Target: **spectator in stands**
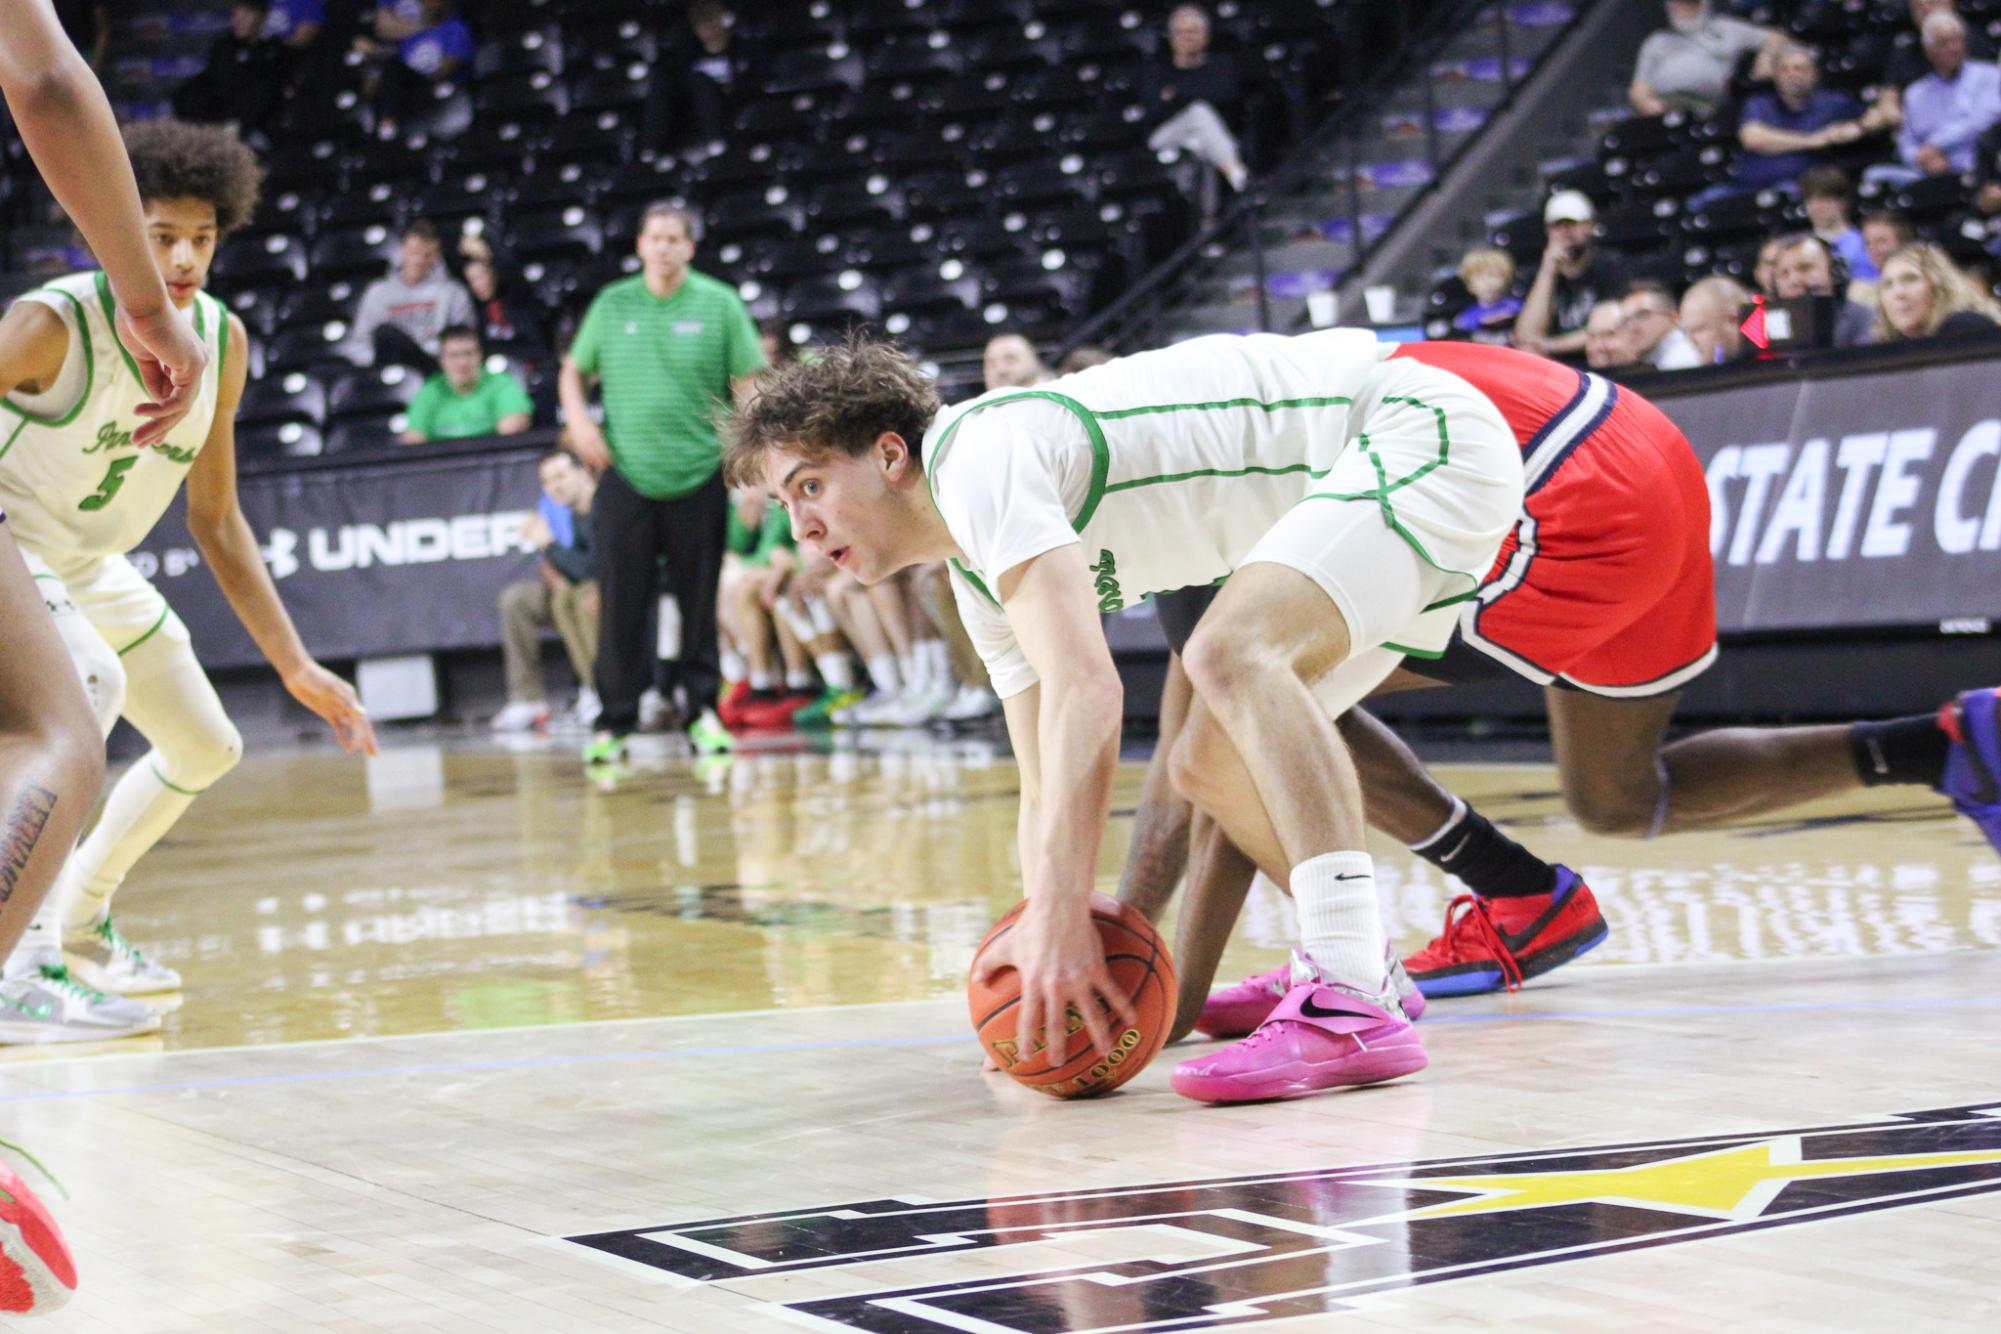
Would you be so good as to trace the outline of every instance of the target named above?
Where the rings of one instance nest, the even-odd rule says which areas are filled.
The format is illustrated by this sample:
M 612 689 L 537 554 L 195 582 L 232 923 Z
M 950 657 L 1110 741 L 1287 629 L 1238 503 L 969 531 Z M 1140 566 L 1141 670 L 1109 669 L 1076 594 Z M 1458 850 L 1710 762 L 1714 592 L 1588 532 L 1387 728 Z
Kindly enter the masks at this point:
M 470 326 L 452 326 L 440 335 L 441 372 L 427 379 L 407 412 L 407 427 L 398 439 L 405 444 L 493 435 L 513 435 L 530 429 L 533 405 L 522 385 L 509 372 L 486 370 L 479 332 Z
M 1776 295 L 1776 262 L 1778 253 L 1784 238 L 1780 236 L 1773 236 L 1761 244 L 1756 257 L 1752 275 L 1757 291 L 1769 297 Z
M 1802 204 L 1812 231 L 1831 247 L 1846 263 L 1852 279 L 1865 283 L 1874 283 L 1878 271 L 1862 235 L 1851 220 L 1852 187 L 1848 175 L 1837 167 L 1816 167 L 1803 174 L 1799 182 Z
M 1746 154 L 1737 162 L 1732 179 L 1696 198 L 1772 188 L 1791 189 L 1801 174 L 1819 163 L 1826 150 L 1850 144 L 1887 126 L 1888 118 L 1879 110 L 1866 110 L 1852 95 L 1819 87 L 1818 57 L 1806 47 L 1788 45 L 1778 55 L 1774 68 L 1775 91 L 1750 96 L 1740 116 L 1739 139 Z
M 1084 344 L 1072 349 L 1060 362 L 1057 374 L 1066 375 L 1098 365 L 1105 364 L 1116 359 L 1116 355 L 1103 347 L 1091 344 Z
M 527 731 L 545 726 L 550 716 L 540 664 L 539 634 L 546 627 L 555 627 L 580 686 L 572 717 L 585 726 L 595 720 L 599 706 L 591 683 L 598 641 L 599 596 L 595 576 L 596 552 L 591 514 L 597 485 L 590 473 L 564 448 L 547 453 L 538 465 L 542 492 L 537 511 L 525 520 L 522 540 L 541 554 L 536 578 L 507 585 L 499 599 L 508 704 L 491 721 L 496 732 Z
M 242 135 L 257 134 L 268 126 L 283 94 L 284 70 L 281 48 L 265 36 L 267 0 L 235 0 L 230 11 L 229 26 L 212 42 L 204 69 L 184 82 L 173 94 L 172 103 L 176 117 L 188 123 L 233 123 Z
M 786 322 L 782 318 L 770 317 L 759 322 L 757 326 L 760 343 L 768 367 L 773 369 L 798 361 L 798 350 L 791 340 Z
M 401 122 L 429 99 L 437 87 L 455 82 L 472 60 L 476 50 L 470 28 L 455 15 L 452 0 L 418 0 L 413 16 L 402 4 L 390 11 L 376 9 L 375 36 L 357 36 L 354 49 L 377 62 L 372 93 L 377 110 L 377 136 L 393 139 Z
M 1642 116 L 1658 116 L 1677 108 L 1705 118 L 1714 114 L 1725 101 L 1736 66 L 1747 53 L 1758 53 L 1749 77 L 1759 82 L 1770 78 L 1776 54 L 1785 43 L 1784 34 L 1736 18 L 1714 14 L 1706 0 L 1666 0 L 1668 27 L 1651 34 L 1642 45 L 1628 94 L 1631 107 Z
M 1873 318 L 1868 308 L 1846 297 L 1846 267 L 1827 244 L 1811 232 L 1793 234 L 1782 240 L 1775 263 L 1776 296 L 1783 301 L 1811 296 L 1836 297 L 1840 302 L 1834 328 L 1834 346 L 1846 348 L 1874 342 L 1872 330 Z
M 1687 334 L 1680 328 L 1678 304 L 1669 288 L 1659 280 L 1641 279 L 1630 283 L 1621 299 L 1622 329 L 1630 361 L 1659 370 L 1689 369 L 1702 364 L 1699 353 Z
M 1156 152 L 1171 148 L 1191 152 L 1214 168 L 1236 190 L 1241 191 L 1249 179 L 1238 142 L 1225 119 L 1236 111 L 1242 95 L 1236 67 L 1229 57 L 1210 52 L 1210 24 L 1206 11 L 1197 4 L 1180 4 L 1170 13 L 1168 24 L 1170 60 L 1151 67 L 1145 79 L 1157 121 L 1147 141 Z M 1205 189 L 1205 214 L 1213 214 L 1217 202 L 1211 189 Z
M 678 137 L 705 146 L 719 145 L 726 137 L 728 115 L 735 92 L 744 82 L 745 70 L 741 51 L 733 39 L 734 15 L 726 5 L 713 0 L 696 0 L 688 6 L 687 17 L 692 39 L 684 55 L 680 110 L 688 129 Z
M 1741 327 L 1744 309 L 1751 301 L 1750 294 L 1732 278 L 1724 275 L 1713 275 L 1697 281 L 1684 293 L 1680 308 L 1680 324 L 1695 348 L 1699 366 L 1715 365 L 1734 360 L 1743 354 L 1745 342 Z
M 1899 34 L 1881 72 L 1877 104 L 1889 117 L 1885 124 L 1892 126 L 1901 125 L 1904 90 L 1931 72 L 1931 66 L 1924 49 L 1921 29 L 1928 18 L 1939 13 L 1958 15 L 1957 7 L 1953 0 L 1909 0 L 1910 28 Z M 1976 28 L 1967 31 L 1968 58 L 1980 61 L 1992 61 L 1997 53 L 1992 41 Z
M 729 748 L 731 740 L 710 706 L 720 687 L 715 609 L 725 539 L 727 495 L 722 476 L 716 413 L 749 393 L 766 364 L 756 331 L 733 287 L 690 268 L 697 242 L 696 220 L 684 207 L 662 201 L 646 208 L 635 244 L 642 272 L 609 284 L 596 295 L 562 364 L 558 381 L 563 413 L 581 459 L 601 472 L 598 518 L 603 615 L 597 686 L 604 709 L 585 762 L 616 763 L 638 722 L 639 698 L 653 669 L 654 647 L 645 630 L 656 601 L 663 557 L 681 619 L 680 672 L 695 719 L 690 738 L 705 753 Z M 589 412 L 585 376 L 601 377 L 605 423 L 602 430 Z
M 1505 250 L 1482 245 L 1469 250 L 1462 258 L 1458 275 L 1474 302 L 1453 318 L 1454 334 L 1478 342 L 1507 345 L 1524 303 L 1513 293 L 1516 270 L 1512 257 Z
M 1934 13 L 1923 22 L 1923 46 L 1931 71 L 1905 89 L 1902 101 L 1903 125 L 1897 142 L 1902 165 L 1871 168 L 1871 177 L 1902 184 L 1924 177 L 1973 171 L 1976 145 L 1982 135 L 2001 120 L 2001 71 L 1994 64 L 1967 60 L 1966 24 L 1953 13 Z
M 1627 276 L 1623 264 L 1614 256 L 1595 247 L 1595 211 L 1588 196 L 1572 189 L 1554 193 L 1545 205 L 1546 248 L 1514 329 L 1515 345 L 1536 353 L 1573 358 L 1585 350 L 1585 324 L 1595 304 L 1615 297 L 1624 288 Z
M 985 389 L 1030 387 L 1053 377 L 1028 338 L 1018 332 L 1004 332 L 991 337 L 984 347 L 982 367 Z
M 264 34 L 266 38 L 296 52 L 304 52 L 315 44 L 324 30 L 327 18 L 325 0 L 271 0 L 268 6 Z
M 550 347 L 541 309 L 537 303 L 512 296 L 502 289 L 497 256 L 482 234 L 466 232 L 461 235 L 459 246 L 465 285 L 472 300 L 484 344 L 490 348 L 505 349 L 512 355 L 532 360 L 547 354 Z
M 467 291 L 444 270 L 438 229 L 429 219 L 417 218 L 406 227 L 399 243 L 397 264 L 391 274 L 370 284 L 363 293 L 344 351 L 358 364 L 400 364 L 416 368 L 428 375 L 438 370 L 439 337 L 447 327 L 471 325 L 477 317 Z
M 1620 302 L 1609 299 L 1595 303 L 1587 316 L 1583 331 L 1584 337 L 1583 350 L 1587 366 L 1595 370 L 1624 366 L 1633 362 L 1623 332 L 1624 315 Z
M 1989 337 L 2001 333 L 2001 307 L 1958 268 L 1941 248 L 1927 243 L 1915 243 L 1899 248 L 1886 259 L 1878 286 L 1874 328 L 1877 340 L 1888 341 L 1938 337 Z
M 1915 229 L 1907 216 L 1893 209 L 1879 209 L 1864 213 L 1860 227 L 1866 252 L 1872 266 L 1880 273 L 1882 263 L 1892 251 L 1916 239 Z

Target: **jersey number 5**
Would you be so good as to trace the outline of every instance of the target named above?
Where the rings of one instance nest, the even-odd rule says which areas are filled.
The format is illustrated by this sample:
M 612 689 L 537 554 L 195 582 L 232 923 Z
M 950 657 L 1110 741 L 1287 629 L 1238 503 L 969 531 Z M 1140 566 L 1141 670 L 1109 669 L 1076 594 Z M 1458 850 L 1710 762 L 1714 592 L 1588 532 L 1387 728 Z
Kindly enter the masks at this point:
M 95 493 L 83 499 L 77 508 L 86 511 L 97 511 L 109 504 L 121 487 L 126 473 L 135 466 L 138 460 L 135 455 L 112 460 L 105 475 Z

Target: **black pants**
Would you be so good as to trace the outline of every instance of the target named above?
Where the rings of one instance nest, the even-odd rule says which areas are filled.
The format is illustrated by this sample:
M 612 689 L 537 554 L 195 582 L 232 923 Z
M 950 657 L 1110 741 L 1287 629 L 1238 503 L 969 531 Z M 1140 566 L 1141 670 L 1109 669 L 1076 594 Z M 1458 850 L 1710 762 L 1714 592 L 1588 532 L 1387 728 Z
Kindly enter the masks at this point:
M 666 583 L 679 604 L 681 623 L 681 668 L 691 710 L 695 713 L 713 705 L 720 686 L 716 614 L 717 591 L 726 539 L 727 492 L 719 469 L 698 491 L 671 500 L 653 500 L 639 494 L 613 469 L 605 474 L 596 491 L 592 513 L 600 595 L 600 629 L 596 679 L 602 707 L 598 728 L 615 733 L 629 733 L 636 728 L 639 698 L 652 678 L 656 644 L 648 634 L 649 612 L 659 596 L 661 559 L 666 561 Z

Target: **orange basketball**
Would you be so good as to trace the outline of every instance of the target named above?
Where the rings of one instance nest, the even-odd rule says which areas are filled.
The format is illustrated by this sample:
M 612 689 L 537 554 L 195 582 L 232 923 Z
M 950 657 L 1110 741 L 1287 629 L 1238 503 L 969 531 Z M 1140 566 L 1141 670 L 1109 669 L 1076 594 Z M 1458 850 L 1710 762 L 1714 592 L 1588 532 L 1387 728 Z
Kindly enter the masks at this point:
M 1020 995 L 1019 976 L 1013 968 L 1003 968 L 985 983 L 969 980 L 969 1008 L 977 1037 L 998 1066 L 1023 1086 L 1063 1099 L 1094 1096 L 1113 1090 L 1137 1074 L 1165 1044 L 1175 1011 L 1177 983 L 1171 956 L 1152 924 L 1132 906 L 1093 896 L 1092 913 L 1114 985 L 1129 997 L 1136 1017 L 1132 1025 L 1115 1025 L 1111 1049 L 1097 1050 L 1074 1007 L 1067 1018 L 1068 1048 L 1059 1062 L 1051 1063 L 1043 1046 L 1023 1056 L 1016 1043 L 1016 1018 Z M 977 977 L 981 955 L 1014 927 L 1026 901 L 1009 910 L 988 932 L 975 956 L 973 974 Z

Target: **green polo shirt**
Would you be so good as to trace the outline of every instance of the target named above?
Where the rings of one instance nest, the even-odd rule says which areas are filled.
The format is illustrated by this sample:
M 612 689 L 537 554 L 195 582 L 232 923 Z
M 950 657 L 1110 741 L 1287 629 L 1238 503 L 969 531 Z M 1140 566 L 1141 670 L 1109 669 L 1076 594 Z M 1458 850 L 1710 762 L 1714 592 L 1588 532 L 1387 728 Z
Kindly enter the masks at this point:
M 525 390 L 513 377 L 503 372 L 484 371 L 477 385 L 468 393 L 457 392 L 443 374 L 434 375 L 425 382 L 407 412 L 407 427 L 433 440 L 454 439 L 494 434 L 501 420 L 510 415 L 532 413 L 533 404 Z
M 609 284 L 594 298 L 568 353 L 580 371 L 600 377 L 607 440 L 618 472 L 637 492 L 654 499 L 673 499 L 703 487 L 721 464 L 716 415 L 732 404 L 731 381 L 763 370 L 766 364 L 755 327 L 734 290 L 717 280 L 691 270 L 681 286 L 665 299 L 653 296 L 639 275 Z

